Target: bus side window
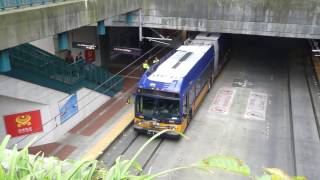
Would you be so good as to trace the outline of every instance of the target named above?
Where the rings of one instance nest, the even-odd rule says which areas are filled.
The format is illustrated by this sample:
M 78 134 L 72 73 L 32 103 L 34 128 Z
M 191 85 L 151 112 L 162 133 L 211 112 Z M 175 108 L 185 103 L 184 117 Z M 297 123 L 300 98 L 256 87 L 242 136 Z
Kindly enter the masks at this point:
M 196 96 L 198 96 L 201 91 L 202 85 L 202 80 L 203 76 L 201 76 L 201 78 L 196 81 Z
M 189 107 L 192 107 L 192 104 L 195 98 L 195 94 L 196 96 L 195 92 L 196 94 L 195 89 L 195 85 L 193 84 L 189 90 Z
M 188 94 L 186 92 L 185 98 L 183 100 L 183 114 L 187 114 L 188 110 L 187 108 L 189 107 L 187 106 L 188 96 L 187 98 Z

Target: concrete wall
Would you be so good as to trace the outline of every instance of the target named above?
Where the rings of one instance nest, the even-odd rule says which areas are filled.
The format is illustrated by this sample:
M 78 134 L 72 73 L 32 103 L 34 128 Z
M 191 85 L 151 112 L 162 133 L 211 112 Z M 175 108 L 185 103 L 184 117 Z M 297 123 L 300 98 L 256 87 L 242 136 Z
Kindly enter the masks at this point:
M 305 38 L 313 38 L 320 39 L 320 1 L 314 0 L 225 0 L 143 0 L 143 16 L 144 22 L 143 26 L 147 27 L 199 31 L 218 32 L 240 34 L 247 34 L 273 36 Z M 120 17 L 115 17 L 106 20 L 107 26 L 127 26 L 125 16 Z M 134 15 L 132 26 L 138 26 L 138 18 Z
M 47 5 L 0 12 L 0 50 L 15 46 L 24 43 L 33 41 L 67 31 L 91 24 L 93 24 L 103 19 L 131 11 L 140 7 L 140 0 L 71 0 L 69 1 Z
M 25 100 L 18 99 L 4 96 L 0 95 L 0 139 L 3 139 L 6 135 L 6 130 L 5 128 L 3 116 L 23 112 L 33 111 L 36 110 L 40 110 L 43 123 L 47 122 L 50 118 L 50 114 L 48 105 L 38 103 Z M 18 138 L 12 138 L 15 139 L 20 139 Z M 39 134 L 41 133 L 36 133 Z
M 33 45 L 43 50 L 52 54 L 55 54 L 56 52 L 56 41 L 57 41 L 55 37 L 54 36 L 51 36 L 38 40 L 30 42 Z
M 52 142 L 56 142 L 60 137 L 64 135 L 71 129 L 85 118 L 110 99 L 111 98 L 107 96 L 96 92 L 86 88 L 81 88 L 81 89 L 77 91 L 78 103 L 78 108 L 79 110 L 77 114 L 76 114 L 72 117 L 66 122 L 62 124 L 60 124 L 59 125 L 60 119 L 56 117 L 56 121 L 58 124 L 56 127 L 56 123 L 52 123 L 50 128 L 47 128 L 50 130 L 55 127 L 55 130 L 49 133 L 43 138 L 35 144 L 34 145 L 34 146 L 38 145 L 45 144 Z M 57 103 L 61 106 L 65 102 L 61 101 Z
M 6 134 L 3 117 L 5 115 L 14 114 L 27 111 L 40 110 L 41 112 L 43 127 L 44 132 L 30 135 L 25 138 L 24 136 L 12 138 L 9 144 L 13 144 L 19 142 L 19 147 L 23 147 L 28 142 L 36 136 L 40 139 L 35 145 L 39 145 L 54 142 L 86 117 L 93 112 L 104 103 L 108 101 L 110 97 L 90 90 L 85 88 L 80 89 L 77 93 L 78 101 L 78 106 L 79 112 L 72 117 L 66 122 L 62 124 L 60 122 L 59 109 L 64 103 L 69 95 L 65 93 L 57 91 L 37 85 L 33 84 L 6 76 L 0 75 L 0 139 L 2 139 Z

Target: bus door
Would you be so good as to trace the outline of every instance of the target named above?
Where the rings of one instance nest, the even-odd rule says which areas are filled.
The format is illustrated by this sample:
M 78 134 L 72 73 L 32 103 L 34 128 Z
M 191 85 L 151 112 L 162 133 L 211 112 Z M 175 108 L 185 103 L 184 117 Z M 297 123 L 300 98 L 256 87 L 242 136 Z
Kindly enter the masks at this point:
M 190 119 L 192 118 L 193 114 L 195 111 L 195 107 L 196 91 L 195 84 L 192 84 L 192 85 L 189 90 L 189 98 L 188 96 L 189 100 L 188 98 L 189 102 L 188 100 L 189 104 L 188 102 L 189 108 L 189 113 Z
M 187 125 L 188 124 L 190 123 L 190 119 L 191 119 L 189 114 L 190 112 L 190 108 L 191 110 L 189 103 L 189 95 L 188 91 L 185 95 L 184 99 L 183 100 L 183 111 L 182 111 L 183 113 L 182 118 L 183 116 L 183 121 L 187 121 Z

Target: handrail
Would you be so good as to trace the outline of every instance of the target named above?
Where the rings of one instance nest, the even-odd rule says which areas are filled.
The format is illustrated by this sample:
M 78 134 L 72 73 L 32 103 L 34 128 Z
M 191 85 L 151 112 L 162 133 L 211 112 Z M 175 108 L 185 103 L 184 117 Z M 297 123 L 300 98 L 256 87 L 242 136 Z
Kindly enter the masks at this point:
M 0 11 L 12 8 L 18 8 L 31 6 L 38 5 L 42 5 L 46 4 L 51 3 L 63 2 L 67 0 L 0 0 Z
M 103 83 L 113 75 L 101 67 L 94 66 L 96 65 L 86 63 L 84 59 L 75 62 L 71 64 L 66 63 L 63 59 L 52 54 L 46 52 L 40 49 L 29 44 L 25 44 L 12 48 L 9 50 L 13 66 L 23 68 L 33 72 L 38 73 L 45 77 L 76 87 L 80 85 L 87 88 L 92 89 L 101 93 L 110 87 L 111 87 L 107 94 L 118 92 L 122 89 L 122 82 L 116 85 L 112 85 L 117 81 L 122 81 L 122 77 L 119 75 L 114 77 L 107 83 Z

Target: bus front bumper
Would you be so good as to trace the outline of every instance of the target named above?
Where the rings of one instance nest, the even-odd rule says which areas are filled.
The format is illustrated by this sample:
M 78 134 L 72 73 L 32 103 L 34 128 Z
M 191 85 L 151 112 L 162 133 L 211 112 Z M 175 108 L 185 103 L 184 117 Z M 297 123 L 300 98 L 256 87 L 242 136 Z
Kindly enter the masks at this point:
M 160 130 L 148 129 L 140 127 L 141 126 L 135 125 L 134 124 L 134 129 L 137 133 L 141 134 L 145 134 L 149 136 L 152 136 L 162 131 Z M 160 137 L 168 138 L 173 139 L 180 139 L 180 134 L 174 131 L 169 131 L 171 132 L 167 132 L 161 135 Z

